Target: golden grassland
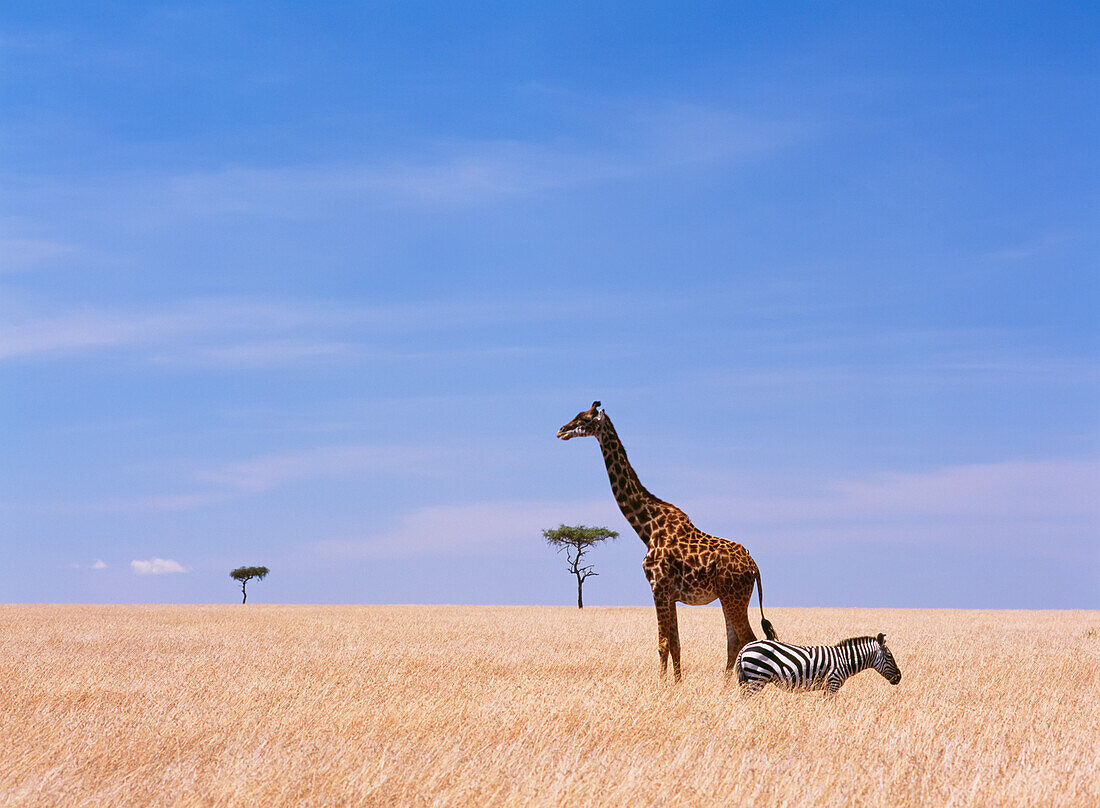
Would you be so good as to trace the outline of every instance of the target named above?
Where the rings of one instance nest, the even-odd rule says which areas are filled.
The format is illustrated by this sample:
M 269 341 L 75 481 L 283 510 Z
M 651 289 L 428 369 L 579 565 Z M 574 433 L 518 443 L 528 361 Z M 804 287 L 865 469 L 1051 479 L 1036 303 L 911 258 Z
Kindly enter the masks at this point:
M 237 606 L 0 606 L 0 805 L 7 806 L 423 806 L 788 806 L 1096 806 L 1100 800 L 1100 612 L 819 609 L 768 609 L 783 639 L 811 644 L 884 631 L 905 677 L 895 688 L 871 670 L 849 680 L 834 700 L 770 689 L 746 702 L 724 678 L 724 628 L 718 608 L 679 608 L 686 674 L 680 686 L 658 679 L 655 620 L 650 608 L 609 608 L 406 606 Z

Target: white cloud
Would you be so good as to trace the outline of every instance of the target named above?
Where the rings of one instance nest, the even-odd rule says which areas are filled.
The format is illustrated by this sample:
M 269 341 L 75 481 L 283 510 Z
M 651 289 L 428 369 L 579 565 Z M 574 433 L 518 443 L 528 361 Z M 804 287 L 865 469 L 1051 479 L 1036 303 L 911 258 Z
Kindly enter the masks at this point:
M 108 565 L 103 561 L 101 559 L 97 559 L 90 567 L 94 570 L 101 570 L 107 568 Z
M 188 571 L 178 562 L 172 559 L 154 558 L 150 560 L 135 560 L 131 561 L 131 566 L 135 574 L 140 575 L 155 575 L 175 573 L 184 573 Z

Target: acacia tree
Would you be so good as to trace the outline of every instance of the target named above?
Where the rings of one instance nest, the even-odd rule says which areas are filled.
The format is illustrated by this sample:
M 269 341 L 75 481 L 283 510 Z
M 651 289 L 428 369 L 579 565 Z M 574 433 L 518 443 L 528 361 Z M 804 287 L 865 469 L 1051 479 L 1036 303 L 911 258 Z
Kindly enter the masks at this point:
M 246 602 L 247 598 L 246 586 L 247 582 L 253 578 L 261 580 L 269 573 L 269 569 L 264 566 L 253 566 L 249 567 L 243 566 L 230 571 L 230 577 L 240 582 L 242 594 L 242 604 Z
M 595 545 L 606 540 L 618 537 L 619 533 L 604 527 L 568 526 L 562 524 L 558 528 L 543 530 L 543 536 L 549 545 L 559 551 L 566 551 L 568 562 L 567 570 L 576 576 L 578 591 L 578 608 L 583 608 L 582 586 L 585 580 L 589 577 L 598 575 L 591 565 L 582 565 L 581 561 L 585 554 Z

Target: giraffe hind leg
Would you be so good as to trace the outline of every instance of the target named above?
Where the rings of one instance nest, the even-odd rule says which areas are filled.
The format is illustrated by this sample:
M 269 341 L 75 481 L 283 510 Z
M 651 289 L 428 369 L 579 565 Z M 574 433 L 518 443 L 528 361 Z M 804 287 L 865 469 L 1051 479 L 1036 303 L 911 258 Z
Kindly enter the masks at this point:
M 731 592 L 720 597 L 726 626 L 727 642 L 727 659 L 726 672 L 727 676 L 732 672 L 739 654 L 744 645 L 756 639 L 747 616 L 748 599 Z
M 741 648 L 743 644 L 739 642 L 737 633 L 732 623 L 727 618 L 726 623 L 727 649 L 727 662 L 725 670 L 725 674 L 728 679 L 733 672 L 736 666 L 739 682 L 743 675 L 743 671 L 736 664 L 737 659 Z

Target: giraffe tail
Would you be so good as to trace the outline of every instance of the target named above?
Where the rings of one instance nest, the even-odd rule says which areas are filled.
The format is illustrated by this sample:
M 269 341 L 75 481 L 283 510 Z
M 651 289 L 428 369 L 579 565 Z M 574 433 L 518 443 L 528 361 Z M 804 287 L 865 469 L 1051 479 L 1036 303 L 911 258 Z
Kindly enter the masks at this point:
M 756 582 L 758 593 L 758 598 L 761 617 L 761 625 L 767 639 L 770 640 L 776 640 L 778 637 L 771 622 L 764 617 L 763 607 L 762 584 L 760 572 L 757 569 L 756 576 Z

